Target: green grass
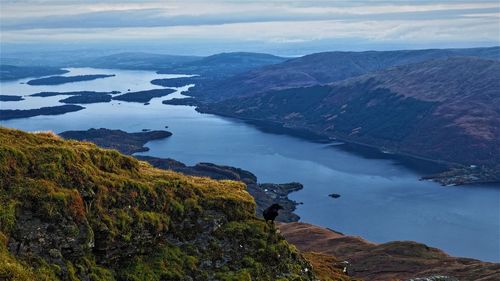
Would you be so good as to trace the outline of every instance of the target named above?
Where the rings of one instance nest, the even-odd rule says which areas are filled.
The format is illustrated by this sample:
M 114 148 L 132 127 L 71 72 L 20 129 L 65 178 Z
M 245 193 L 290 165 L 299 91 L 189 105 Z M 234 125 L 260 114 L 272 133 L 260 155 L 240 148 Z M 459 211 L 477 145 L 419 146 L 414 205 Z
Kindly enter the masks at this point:
M 0 127 L 0 232 L 1 238 L 0 258 L 8 262 L 0 264 L 0 276 L 10 280 L 78 280 L 86 277 L 92 280 L 182 280 L 187 276 L 200 280 L 312 280 L 314 276 L 302 272 L 308 265 L 296 251 L 262 221 L 255 218 L 255 204 L 243 183 L 186 176 L 175 172 L 158 169 L 116 151 L 102 149 L 90 143 L 64 140 L 51 133 L 32 134 Z M 26 246 L 40 241 L 22 233 L 32 223 L 38 223 L 38 231 L 54 240 L 49 247 L 36 248 L 28 254 L 24 252 L 15 255 L 8 251 L 10 243 L 22 241 Z M 62 248 L 63 243 L 69 243 L 73 249 Z

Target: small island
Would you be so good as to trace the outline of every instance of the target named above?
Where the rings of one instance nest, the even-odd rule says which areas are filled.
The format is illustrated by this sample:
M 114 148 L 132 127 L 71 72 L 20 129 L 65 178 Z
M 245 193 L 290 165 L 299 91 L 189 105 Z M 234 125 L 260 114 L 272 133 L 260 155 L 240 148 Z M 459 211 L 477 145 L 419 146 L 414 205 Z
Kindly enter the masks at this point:
M 63 96 L 71 96 L 69 97 L 58 101 L 62 103 L 73 104 L 85 104 L 105 102 L 110 102 L 112 99 L 112 95 L 119 94 L 119 91 L 106 92 L 84 91 L 76 91 L 72 92 L 41 92 L 30 95 L 31 96 L 40 97 Z
M 29 85 L 57 85 L 76 82 L 87 81 L 98 79 L 106 78 L 116 76 L 113 74 L 95 74 L 91 75 L 87 75 L 65 76 L 53 76 L 31 80 L 26 83 Z
M 9 110 L 0 110 L 0 120 L 5 120 L 21 118 L 25 118 L 37 116 L 42 115 L 58 115 L 81 110 L 85 108 L 81 106 L 75 105 L 60 105 L 62 106 L 44 107 L 36 109 L 19 110 L 21 109 Z
M 128 92 L 124 94 L 113 97 L 113 100 L 117 100 L 131 102 L 147 103 L 151 101 L 154 98 L 166 96 L 175 92 L 175 90 L 171 89 L 151 89 L 153 90 L 149 90 L 134 92 Z
M 0 95 L 0 101 L 19 101 L 24 100 L 24 98 L 20 96 L 10 95 Z
M 195 77 L 183 77 L 179 78 L 163 79 L 155 79 L 150 82 L 151 84 L 166 87 L 182 87 L 187 85 L 194 84 L 198 76 L 193 76 Z
M 96 94 L 103 95 L 113 95 L 121 93 L 118 91 L 106 92 L 86 91 L 73 91 L 71 92 L 41 92 L 29 95 L 31 96 L 38 97 L 48 97 L 61 95 L 64 96 L 71 96 L 90 95 L 98 95 Z
M 162 139 L 172 136 L 171 132 L 161 130 L 144 132 L 130 133 L 120 130 L 112 130 L 103 128 L 97 129 L 92 128 L 85 131 L 66 131 L 59 134 L 62 138 L 92 142 L 102 147 L 106 148 L 115 149 L 123 153 L 130 155 L 137 152 L 144 152 L 149 150 L 149 148 L 143 146 L 149 141 Z
M 62 103 L 73 104 L 88 104 L 93 103 L 110 102 L 112 98 L 111 94 L 93 93 L 91 94 L 79 95 L 71 96 L 67 98 L 58 101 Z
M 166 100 L 162 102 L 163 104 L 174 105 L 181 105 L 194 106 L 198 106 L 199 102 L 194 98 L 188 97 L 190 98 L 175 98 L 168 100 Z

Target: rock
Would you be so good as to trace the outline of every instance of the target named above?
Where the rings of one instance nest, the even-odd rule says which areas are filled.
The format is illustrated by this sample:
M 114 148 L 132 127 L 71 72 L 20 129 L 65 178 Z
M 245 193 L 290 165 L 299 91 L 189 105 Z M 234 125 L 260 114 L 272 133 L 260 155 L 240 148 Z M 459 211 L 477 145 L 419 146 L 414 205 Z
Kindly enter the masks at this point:
M 341 195 L 334 193 L 332 193 L 327 196 L 334 198 L 339 198 Z

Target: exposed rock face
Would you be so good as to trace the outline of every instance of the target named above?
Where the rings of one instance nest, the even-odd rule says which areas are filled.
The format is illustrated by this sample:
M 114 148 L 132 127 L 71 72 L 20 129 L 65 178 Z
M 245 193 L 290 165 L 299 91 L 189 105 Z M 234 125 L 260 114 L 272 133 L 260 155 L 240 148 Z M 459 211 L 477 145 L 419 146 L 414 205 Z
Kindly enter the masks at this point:
M 146 163 L 112 150 L 103 150 L 90 143 L 63 140 L 51 133 L 31 134 L 0 127 L 0 237 L 0 279 L 15 280 L 225 280 L 315 280 L 308 262 L 271 227 L 255 217 L 255 204 L 242 183 L 228 180 L 218 181 L 206 178 L 194 177 L 155 168 Z
M 413 278 L 425 278 L 411 280 L 468 280 L 472 281 L 483 280 L 500 280 L 500 264 L 490 263 L 472 259 L 452 257 L 437 249 L 419 243 L 407 241 L 398 241 L 380 244 L 372 243 L 358 237 L 347 236 L 331 230 L 304 223 L 289 223 L 278 226 L 282 235 L 302 252 L 315 252 L 332 256 L 340 260 L 347 260 L 351 263 L 350 272 L 351 276 L 368 280 L 405 280 Z
M 82 257 L 91 250 L 94 244 L 94 239 L 93 232 L 86 220 L 79 223 L 75 222 L 72 218 L 64 215 L 51 221 L 44 220 L 30 210 L 22 209 L 17 216 L 17 223 L 22 227 L 16 227 L 12 233 L 8 242 L 8 248 L 11 253 L 23 260 L 29 260 L 35 258 L 40 258 L 49 264 L 56 265 L 60 268 L 62 276 L 68 276 L 68 269 L 66 265 L 67 259 L 77 259 Z M 82 276 L 84 280 L 88 280 L 88 276 Z

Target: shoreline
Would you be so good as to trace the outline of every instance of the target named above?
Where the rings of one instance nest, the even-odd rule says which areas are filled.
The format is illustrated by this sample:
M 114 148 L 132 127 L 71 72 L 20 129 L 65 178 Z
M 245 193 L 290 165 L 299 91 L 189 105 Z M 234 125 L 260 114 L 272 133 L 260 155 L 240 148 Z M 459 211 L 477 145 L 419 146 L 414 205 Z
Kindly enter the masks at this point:
M 374 157 L 377 159 L 390 159 L 398 162 L 407 168 L 419 173 L 419 180 L 429 180 L 437 183 L 443 186 L 463 186 L 475 184 L 491 184 L 500 183 L 500 178 L 479 178 L 474 174 L 469 174 L 470 168 L 463 164 L 433 159 L 403 152 L 387 152 L 382 148 L 375 145 L 368 144 L 345 139 L 341 137 L 331 137 L 317 133 L 305 128 L 292 128 L 284 126 L 283 123 L 274 121 L 238 117 L 230 114 L 219 113 L 215 111 L 201 109 L 197 106 L 196 111 L 202 114 L 212 114 L 218 116 L 235 120 L 249 124 L 266 133 L 270 133 L 282 135 L 287 135 L 318 143 L 329 144 L 335 141 L 342 142 L 350 146 L 356 146 L 363 149 L 369 149 L 383 157 Z M 407 163 L 412 160 L 426 162 L 437 167 L 439 171 L 428 173 L 422 173 Z M 335 145 L 340 149 L 351 153 L 355 153 L 364 157 L 363 153 L 359 153 L 359 151 L 350 151 L 341 145 Z M 493 170 L 492 168 L 480 167 L 475 167 L 480 172 Z M 461 174 L 457 171 L 465 171 Z

